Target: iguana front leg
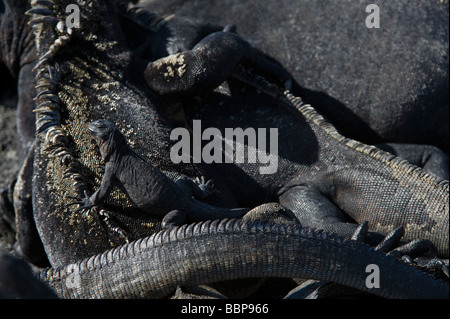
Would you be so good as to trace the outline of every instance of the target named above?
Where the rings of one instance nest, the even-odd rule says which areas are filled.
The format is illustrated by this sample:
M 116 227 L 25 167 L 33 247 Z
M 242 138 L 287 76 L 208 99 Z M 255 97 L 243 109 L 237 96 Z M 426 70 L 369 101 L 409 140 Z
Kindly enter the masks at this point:
M 274 76 L 282 81 L 286 87 L 290 87 L 291 79 L 290 74 L 281 67 L 265 58 L 260 52 L 252 47 L 238 35 L 232 32 L 220 31 L 210 34 L 204 38 L 190 50 L 170 55 L 152 62 L 148 63 L 143 73 L 146 82 L 151 89 L 162 95 L 173 95 L 180 96 L 193 95 L 213 89 L 218 86 L 230 76 L 239 63 L 247 63 L 265 72 Z
M 96 205 L 101 205 L 110 193 L 114 187 L 116 178 L 114 172 L 114 164 L 107 162 L 105 166 L 105 172 L 102 179 L 100 187 L 89 197 L 86 191 L 83 198 L 77 197 L 73 197 L 69 196 L 66 198 L 72 199 L 76 200 L 66 206 L 79 205 L 78 211 L 85 209 L 89 210 Z

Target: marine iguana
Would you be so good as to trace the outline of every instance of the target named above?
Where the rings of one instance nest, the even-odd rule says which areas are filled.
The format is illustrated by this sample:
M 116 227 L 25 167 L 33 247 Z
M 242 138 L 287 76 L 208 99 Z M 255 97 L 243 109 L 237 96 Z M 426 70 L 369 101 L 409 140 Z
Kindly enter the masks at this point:
M 348 237 L 356 226 L 347 222 L 368 220 L 372 231 L 385 233 L 394 227 L 405 226 L 406 239 L 423 238 L 432 241 L 438 248 L 441 255 L 448 258 L 449 212 L 449 188 L 448 181 L 377 148 L 344 137 L 309 105 L 305 105 L 301 99 L 286 92 L 285 109 L 280 101 L 282 97 L 281 91 L 263 81 L 258 81 L 253 73 L 243 81 L 231 79 L 214 93 L 201 99 L 193 99 L 187 102 L 185 112 L 192 119 L 201 119 L 203 126 L 218 128 L 224 137 L 225 128 L 236 127 L 245 128 L 278 128 L 278 170 L 273 174 L 260 175 L 258 168 L 265 163 L 259 162 L 250 162 L 214 165 L 229 186 L 241 206 L 277 200 L 296 215 L 302 225 L 332 231 Z M 438 168 L 448 177 L 448 158 L 441 152 Z M 247 91 L 241 95 L 243 82 L 256 84 L 252 94 Z M 268 116 L 278 107 L 277 118 Z M 213 151 L 223 152 L 223 148 L 218 148 Z
M 432 241 L 444 257 L 448 257 L 448 229 L 449 223 L 448 182 L 377 148 L 344 137 L 309 105 L 303 105 L 302 100 L 268 82 L 251 72 L 238 71 L 213 93 L 206 92 L 190 99 L 182 99 L 184 93 L 199 92 L 198 83 L 202 83 L 207 75 L 202 72 L 204 65 L 195 58 L 206 53 L 221 57 L 221 51 L 213 49 L 220 44 L 213 39 L 224 39 L 230 30 L 225 30 L 214 33 L 220 35 L 215 38 L 210 35 L 202 39 L 190 49 L 180 46 L 185 51 L 175 52 L 167 57 L 150 56 L 147 66 L 141 74 L 149 86 L 161 94 L 173 97 L 173 91 L 165 91 L 162 80 L 155 86 L 153 82 L 155 78 L 167 78 L 171 85 L 177 88 L 177 93 L 185 107 L 184 111 L 191 120 L 201 119 L 203 126 L 221 130 L 219 136 L 210 136 L 211 140 L 218 141 L 210 153 L 224 152 L 226 142 L 221 140 L 228 128 L 278 128 L 278 170 L 273 174 L 261 175 L 258 169 L 264 162 L 253 163 L 248 158 L 242 163 L 221 163 L 213 166 L 219 171 L 241 206 L 254 207 L 261 203 L 277 201 L 294 213 L 303 225 L 335 232 L 344 236 L 350 236 L 358 225 L 349 223 L 343 212 L 356 222 L 369 221 L 373 231 L 385 233 L 394 227 L 405 226 L 407 239 L 423 238 Z M 174 68 L 174 61 L 190 61 L 187 71 L 182 74 L 167 75 L 167 70 Z M 175 24 L 170 44 L 175 47 L 178 40 L 182 43 L 187 42 L 185 37 L 176 38 L 179 25 Z M 448 174 L 448 159 L 440 152 L 439 168 Z M 155 34 L 150 27 L 146 34 Z M 152 20 L 155 15 L 148 14 Z
M 152 106 L 144 110 L 138 110 L 151 100 L 157 103 L 157 97 L 139 88 L 128 80 L 123 71 L 130 58 L 119 29 L 114 29 L 112 14 L 105 3 L 93 2 L 91 6 L 83 6 L 82 15 L 84 23 L 80 29 L 74 32 L 65 26 L 65 8 L 68 3 L 47 1 L 32 1 L 34 11 L 30 11 L 33 28 L 37 35 L 33 49 L 41 59 L 32 64 L 38 64 L 36 75 L 28 74 L 36 88 L 36 125 L 28 123 L 29 128 L 36 127 L 37 136 L 17 182 L 14 196 L 19 246 L 22 252 L 34 262 L 42 263 L 42 256 L 48 259 L 51 265 L 65 264 L 147 235 L 158 229 L 160 221 L 151 216 L 140 213 L 127 198 L 116 190 L 104 206 L 118 212 L 113 218 L 106 208 L 95 212 L 78 211 L 66 205 L 70 202 L 66 196 L 82 196 L 94 184 L 101 181 L 101 160 L 86 130 L 89 121 L 103 117 L 114 119 L 123 128 L 137 152 L 163 166 L 164 150 L 168 145 L 165 132 L 170 130 L 170 124 Z M 2 26 L 8 26 L 6 22 L 18 15 L 24 17 L 24 10 L 30 7 L 23 2 L 7 3 Z M 203 170 L 200 166 L 186 165 L 180 174 L 193 177 L 208 176 L 207 169 Z M 25 19 L 21 19 L 16 28 L 8 31 L 15 35 L 25 34 L 32 35 Z M 45 251 L 36 249 L 34 245 L 41 242 Z M 152 136 L 155 140 L 142 142 L 144 136 Z M 80 56 L 78 46 L 85 46 L 84 54 Z M 106 18 L 99 24 L 98 19 L 104 12 Z M 109 96 L 112 88 L 117 92 L 113 97 Z M 24 47 L 21 41 L 12 48 Z M 216 179 L 216 187 L 220 190 L 220 181 Z M 2 38 L 6 44 L 9 37 Z M 233 202 L 227 199 L 223 204 Z M 55 54 L 63 50 L 64 54 Z M 145 128 L 139 128 L 145 122 Z
M 125 128 L 136 124 L 137 114 L 128 118 L 124 105 L 114 102 L 121 99 L 116 96 L 108 100 L 109 89 L 118 85 L 127 93 L 124 98 L 135 107 L 150 93 L 136 83 L 125 80 L 128 73 L 120 71 L 127 63 L 129 56 L 123 52 L 122 38 L 118 43 L 108 42 L 112 32 L 117 37 L 116 28 L 108 32 L 106 27 L 111 20 L 103 3 L 93 2 L 87 11 L 83 11 L 83 17 L 90 21 L 98 19 L 104 22 L 92 30 L 86 28 L 76 31 L 65 28 L 61 18 L 56 18 L 41 6 L 51 6 L 63 17 L 64 6 L 63 2 L 33 1 L 34 6 L 40 6 L 37 10 L 33 11 L 38 47 L 42 58 L 39 62 L 37 76 L 38 83 L 37 140 L 26 167 L 36 167 L 37 178 L 33 182 L 34 214 L 40 234 L 52 263 L 63 263 L 68 259 L 76 259 L 85 254 L 90 254 L 94 251 L 103 251 L 105 246 L 105 237 L 113 246 L 124 239 L 123 233 L 113 228 L 105 229 L 103 223 L 111 223 L 110 216 L 106 210 L 99 213 L 104 220 L 99 222 L 91 211 L 84 215 L 65 206 L 67 196 L 80 195 L 86 190 L 86 175 L 95 172 L 101 176 L 100 170 L 97 166 L 100 162 L 98 155 L 84 132 L 87 123 L 86 118 L 98 118 L 105 112 L 112 116 L 115 111 L 131 121 L 120 125 Z M 166 121 L 154 110 L 140 109 L 145 119 L 140 133 L 131 132 L 139 136 L 128 140 L 144 149 L 149 149 L 142 143 L 148 143 L 148 127 L 160 126 L 164 132 Z M 144 229 L 143 234 L 152 227 L 142 216 L 134 216 L 134 223 L 122 216 L 121 224 Z M 64 46 L 68 43 L 86 45 L 87 51 L 71 61 L 70 53 L 81 53 L 73 47 Z M 133 205 L 116 194 L 111 207 L 123 205 L 126 209 Z M 102 110 L 98 103 L 97 98 L 108 105 L 109 110 Z M 91 79 L 101 82 L 90 86 L 84 82 Z M 52 244 L 56 237 L 59 241 L 59 248 Z M 95 69 L 89 69 L 93 62 L 99 63 Z M 93 99 L 93 109 L 85 108 Z M 150 159 L 162 154 L 149 154 Z M 132 228 L 135 237 L 140 231 Z M 88 154 L 86 158 L 73 154 Z M 45 225 L 45 219 L 49 219 L 49 223 Z M 66 55 L 56 54 L 63 51 Z M 116 208 L 118 213 L 123 210 Z M 99 184 L 99 177 L 95 183 Z
M 213 179 L 217 192 L 203 200 L 208 204 L 226 208 L 237 207 L 227 187 L 210 167 L 201 164 L 173 165 L 169 159 L 171 142 L 169 136 L 173 127 L 160 110 L 161 99 L 134 75 L 132 52 L 117 20 L 116 2 L 95 1 L 79 3 L 81 19 L 81 28 L 69 28 L 65 23 L 67 6 L 71 1 L 32 1 L 28 13 L 35 37 L 36 55 L 40 58 L 33 62 L 36 77 L 31 82 L 36 86 L 35 109 L 36 136 L 16 183 L 14 201 L 17 220 L 27 221 L 19 223 L 18 231 L 19 245 L 26 256 L 40 263 L 42 255 L 47 258 L 52 266 L 66 264 L 152 233 L 160 228 L 160 219 L 142 211 L 120 190 L 114 189 L 99 209 L 81 210 L 69 205 L 71 196 L 81 198 L 92 189 L 100 186 L 102 178 L 101 158 L 87 130 L 88 124 L 97 119 L 104 118 L 114 123 L 126 137 L 135 152 L 155 167 L 183 178 L 195 179 L 203 175 L 206 180 Z M 22 13 L 28 6 L 23 3 L 7 3 L 5 16 L 12 17 Z M 271 61 L 267 60 L 268 69 L 286 74 L 281 67 L 273 66 Z M 21 23 L 13 33 L 26 32 L 26 20 Z M 265 65 L 266 58 L 263 54 L 258 59 L 253 55 L 253 61 L 259 61 L 258 65 Z M 29 247 L 42 242 L 42 248 L 38 252 Z
M 88 209 L 95 205 L 101 205 L 110 193 L 114 186 L 118 186 L 142 212 L 159 216 L 165 215 L 162 224 L 163 228 L 179 226 L 189 221 L 198 221 L 211 219 L 238 218 L 244 215 L 249 209 L 229 209 L 208 205 L 194 198 L 194 195 L 203 200 L 209 193 L 208 187 L 201 188 L 191 180 L 177 177 L 174 182 L 169 176 L 174 175 L 171 171 L 166 174 L 153 166 L 137 154 L 129 147 L 125 138 L 113 123 L 106 120 L 97 120 L 88 125 L 88 130 L 94 137 L 100 148 L 102 158 L 105 163 L 105 169 L 100 188 L 89 197 L 77 200 L 69 205 L 79 204 L 81 209 Z M 200 186 L 210 186 L 211 180 Z
M 397 1 L 381 0 L 376 2 L 287 0 L 272 1 L 244 0 L 190 0 L 178 1 L 156 0 L 141 0 L 138 5 L 160 16 L 187 17 L 194 20 L 226 25 L 232 21 L 238 28 L 239 34 L 260 50 L 268 53 L 290 71 L 300 86 L 294 86 L 292 93 L 299 96 L 330 121 L 345 136 L 367 144 L 398 143 L 427 144 L 437 146 L 449 154 L 449 28 L 449 1 Z M 380 28 L 368 28 L 365 22 L 375 17 L 378 13 L 365 11 L 369 4 L 377 4 Z

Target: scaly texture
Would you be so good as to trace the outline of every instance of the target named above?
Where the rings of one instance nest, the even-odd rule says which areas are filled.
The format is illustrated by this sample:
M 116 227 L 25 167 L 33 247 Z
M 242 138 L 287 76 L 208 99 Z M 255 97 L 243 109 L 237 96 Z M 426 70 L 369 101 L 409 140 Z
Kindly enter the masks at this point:
M 287 91 L 283 93 L 279 87 L 266 80 L 267 76 L 285 80 L 283 73 L 277 71 L 277 63 L 263 63 L 258 58 L 258 50 L 245 48 L 244 60 L 232 53 L 242 47 L 249 48 L 245 41 L 239 40 L 232 28 L 225 28 L 202 38 L 199 31 L 186 38 L 183 32 L 184 26 L 192 27 L 193 22 L 177 21 L 173 22 L 168 22 L 165 27 L 171 31 L 170 45 L 166 47 L 167 56 L 161 57 L 154 53 L 141 56 L 151 60 L 141 74 L 149 86 L 163 96 L 178 96 L 194 131 L 212 127 L 220 132 L 213 137 L 194 136 L 194 142 L 203 143 L 204 149 L 214 154 L 215 167 L 221 174 L 241 206 L 254 207 L 264 202 L 278 201 L 296 215 L 302 225 L 328 230 L 349 237 L 358 225 L 347 222 L 349 218 L 359 223 L 367 220 L 373 231 L 385 233 L 400 226 L 405 227 L 407 239 L 423 238 L 432 241 L 444 257 L 448 256 L 448 227 L 449 221 L 448 182 L 426 172 L 422 169 L 377 148 L 344 137 L 313 108 Z M 276 153 L 272 154 L 270 163 L 265 163 L 255 149 L 261 145 L 249 145 L 254 139 L 269 145 L 267 136 L 259 136 L 238 142 L 245 145 L 245 159 L 237 154 L 238 141 L 224 141 L 229 129 L 238 128 L 247 131 L 276 128 L 278 135 L 270 139 L 270 149 L 276 145 Z M 204 89 L 203 83 L 212 83 L 214 87 L 218 85 L 218 75 L 231 66 L 235 73 L 215 89 L 214 93 Z M 187 65 L 181 77 L 167 70 L 174 69 L 174 61 L 183 60 Z M 154 31 L 149 28 L 141 37 L 151 39 L 164 35 L 165 30 Z M 233 146 L 233 164 L 226 163 L 226 143 Z M 236 61 L 248 68 L 253 67 L 252 71 L 236 69 Z M 270 172 L 262 173 L 260 169 L 274 163 Z M 194 100 L 182 97 L 193 92 L 197 95 Z M 195 129 L 195 120 L 200 120 L 203 128 Z M 449 163 L 441 152 L 442 163 Z M 261 153 L 270 151 L 267 146 Z M 442 167 L 445 171 L 447 177 L 448 167 Z
M 219 128 L 224 138 L 226 128 L 278 128 L 277 170 L 272 174 L 260 174 L 259 168 L 268 165 L 259 159 L 254 163 L 249 162 L 215 165 L 233 192 L 240 205 L 251 206 L 260 202 L 277 201 L 294 212 L 303 225 L 335 232 L 349 237 L 356 226 L 348 223 L 344 213 L 359 224 L 367 219 L 372 231 L 385 233 L 399 226 L 405 227 L 405 239 L 425 238 L 434 243 L 442 256 L 448 257 L 449 213 L 449 182 L 378 148 L 344 137 L 311 106 L 303 103 L 301 99 L 281 90 L 252 72 L 241 70 L 235 73 L 236 79 L 230 79 L 214 93 L 193 101 L 186 102 L 186 114 L 192 119 L 201 119 L 202 128 L 213 127 Z M 246 152 L 255 151 L 246 145 Z M 277 109 L 277 117 L 271 116 Z
M 293 93 L 301 97 L 334 124 L 343 135 L 369 144 L 387 142 L 425 144 L 435 145 L 449 152 L 449 18 L 449 2 L 437 0 L 428 1 L 412 0 L 365 2 L 361 1 L 293 0 L 264 1 L 250 0 L 186 0 L 182 1 L 154 0 L 141 0 L 140 5 L 159 15 L 172 15 L 223 24 L 234 23 L 239 33 L 253 45 L 272 56 L 291 72 L 300 86 Z M 380 28 L 367 28 L 365 23 L 370 14 L 365 8 L 370 4 L 375 4 L 379 6 Z
M 160 219 L 141 211 L 120 191 L 115 189 L 102 208 L 79 212 L 75 206 L 66 206 L 71 202 L 67 197 L 83 197 L 84 193 L 99 187 L 102 175 L 102 161 L 95 143 L 87 130 L 88 124 L 100 118 L 108 119 L 117 125 L 137 154 L 159 169 L 164 169 L 180 176 L 214 178 L 200 165 L 179 165 L 173 168 L 169 155 L 171 126 L 158 110 L 159 98 L 134 78 L 132 71 L 133 60 L 125 39 L 115 18 L 115 8 L 113 3 L 100 1 L 80 1 L 76 4 L 81 8 L 80 29 L 68 29 L 64 23 L 66 16 L 65 7 L 73 1 L 35 1 L 30 13 L 36 40 L 36 48 L 39 58 L 36 68 L 36 126 L 37 132 L 34 154 L 30 160 L 35 170 L 32 184 L 33 214 L 39 234 L 50 262 L 54 266 L 66 264 L 124 243 L 150 234 L 159 229 Z
M 247 223 L 236 220 L 217 220 L 188 225 L 162 232 L 68 266 L 61 268 L 47 270 L 39 275 L 63 298 L 122 298 L 163 297 L 173 292 L 177 286 L 194 286 L 204 283 L 251 277 L 299 277 L 333 281 L 352 287 L 385 297 L 398 298 L 448 298 L 448 285 L 433 278 L 402 262 L 359 243 L 322 232 L 303 228 L 297 225 L 287 226 L 270 223 Z M 365 268 L 370 264 L 376 264 L 380 270 L 380 288 L 366 288 L 366 281 L 368 274 Z

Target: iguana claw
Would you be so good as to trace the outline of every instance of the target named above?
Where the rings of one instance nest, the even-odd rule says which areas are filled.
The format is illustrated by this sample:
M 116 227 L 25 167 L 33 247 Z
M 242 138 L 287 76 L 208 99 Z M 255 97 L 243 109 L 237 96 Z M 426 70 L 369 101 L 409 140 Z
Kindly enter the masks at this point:
M 219 191 L 215 188 L 214 187 L 214 180 L 212 179 L 206 180 L 204 176 L 199 177 L 201 178 L 196 177 L 194 180 L 194 181 L 202 192 L 202 194 L 201 198 L 203 199 L 208 197 L 218 192 Z
M 375 250 L 381 251 L 387 253 L 387 254 L 403 261 L 408 264 L 415 265 L 421 268 L 436 272 L 436 270 L 440 271 L 448 277 L 448 260 L 443 260 L 437 257 L 438 255 L 438 251 L 434 244 L 430 241 L 425 239 L 419 239 L 413 240 L 407 243 L 402 243 L 401 240 L 404 233 L 404 227 L 399 227 L 388 234 L 382 242 L 375 247 Z
M 75 205 L 79 205 L 79 208 L 74 212 L 77 213 L 85 209 L 89 210 L 94 206 L 95 206 L 91 198 L 88 194 L 86 190 L 84 192 L 84 198 L 77 197 L 71 196 L 66 196 L 66 198 L 75 200 L 76 201 L 67 204 L 67 208 L 68 207 Z

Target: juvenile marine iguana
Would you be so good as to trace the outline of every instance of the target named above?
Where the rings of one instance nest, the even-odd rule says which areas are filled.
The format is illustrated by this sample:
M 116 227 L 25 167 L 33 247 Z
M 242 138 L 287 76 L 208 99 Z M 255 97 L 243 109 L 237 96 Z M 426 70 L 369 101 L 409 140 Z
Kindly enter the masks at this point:
M 278 128 L 278 170 L 273 174 L 260 174 L 259 167 L 266 164 L 261 162 L 252 163 L 248 158 L 242 163 L 218 164 L 214 167 L 219 171 L 241 206 L 252 207 L 265 202 L 279 201 L 285 207 L 294 212 L 303 225 L 329 230 L 345 236 L 350 236 L 356 228 L 355 224 L 348 223 L 344 213 L 357 223 L 368 220 L 372 230 L 384 233 L 398 226 L 405 226 L 407 239 L 424 238 L 434 242 L 442 256 L 448 257 L 448 229 L 449 223 L 448 182 L 377 148 L 343 137 L 311 107 L 303 104 L 302 100 L 277 88 L 254 73 L 245 71 L 235 71 L 234 78 L 230 78 L 212 94 L 206 92 L 193 99 L 184 99 L 185 112 L 191 120 L 201 119 L 203 127 L 212 127 L 220 130 L 219 135 L 210 137 L 215 147 L 210 151 L 222 159 L 227 155 L 222 155 L 224 143 L 221 139 L 227 128 Z M 184 45 L 179 46 L 185 51 L 175 52 L 167 57 L 150 56 L 150 60 L 142 74 L 148 85 L 162 95 L 174 96 L 174 92 L 166 89 L 163 80 L 154 85 L 154 78 L 166 79 L 177 91 L 178 97 L 184 93 L 199 92 L 197 84 L 203 82 L 208 75 L 201 72 L 205 66 L 197 58 L 205 55 L 223 58 L 221 49 L 210 49 L 220 46 L 214 39 L 227 39 L 226 33 L 231 33 L 224 29 L 218 37 L 207 36 L 187 50 Z M 175 24 L 170 48 L 177 48 L 176 42 L 187 43 L 186 37 L 177 38 L 179 25 Z M 444 156 L 437 167 L 448 172 L 447 160 Z M 175 66 L 184 68 L 185 72 L 168 74 Z M 154 34 L 155 30 L 149 29 L 147 34 Z
M 171 226 L 184 224 L 188 221 L 198 221 L 210 219 L 236 218 L 241 217 L 249 210 L 245 209 L 229 209 L 208 205 L 194 198 L 193 195 L 203 200 L 208 194 L 210 190 L 201 188 L 190 179 L 180 178 L 175 174 L 168 171 L 168 175 L 153 166 L 137 154 L 128 146 L 125 138 L 113 123 L 106 120 L 97 120 L 88 125 L 88 130 L 94 137 L 100 148 L 102 158 L 105 163 L 105 169 L 100 188 L 89 197 L 74 202 L 69 205 L 79 204 L 81 209 L 88 209 L 95 205 L 102 204 L 110 193 L 114 186 L 118 186 L 140 210 L 146 213 L 161 216 L 166 215 L 162 221 L 162 227 L 166 228 Z M 174 175 L 178 178 L 174 181 L 168 176 Z M 210 185 L 209 181 L 203 185 Z

